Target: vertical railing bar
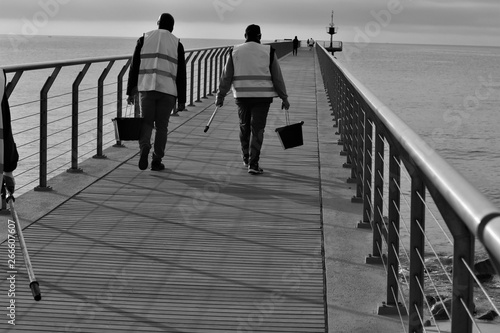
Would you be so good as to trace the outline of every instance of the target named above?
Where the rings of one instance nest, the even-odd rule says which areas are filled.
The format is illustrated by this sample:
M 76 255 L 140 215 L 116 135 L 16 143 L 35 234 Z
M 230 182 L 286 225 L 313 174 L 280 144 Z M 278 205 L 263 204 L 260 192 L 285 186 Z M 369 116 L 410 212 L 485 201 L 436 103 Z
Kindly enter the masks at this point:
M 98 80 L 97 113 L 97 153 L 92 157 L 98 159 L 103 159 L 107 158 L 103 153 L 103 116 L 104 94 L 104 82 L 115 61 L 113 60 L 108 63 L 108 65 L 103 71 L 101 75 Z
M 14 90 L 19 80 L 24 72 L 25 71 L 20 70 L 18 71 L 16 71 L 13 77 L 10 82 L 6 85 L 5 92 L 6 97 L 9 98 L 12 93 Z
M 84 171 L 78 167 L 78 146 L 79 124 L 79 87 L 88 70 L 92 63 L 87 63 L 79 73 L 73 83 L 72 88 L 72 112 L 71 145 L 72 146 L 71 153 L 71 167 L 66 171 L 72 173 L 80 173 Z
M 53 189 L 47 185 L 47 160 L 48 138 L 48 93 L 59 73 L 62 67 L 58 66 L 59 67 L 55 67 L 52 73 L 47 79 L 45 83 L 40 92 L 40 145 L 39 156 L 40 160 L 39 173 L 39 186 L 35 187 L 34 191 L 50 191 Z
M 363 156 L 364 154 L 363 169 L 363 193 L 362 197 L 363 203 L 363 215 L 362 220 L 359 226 L 363 225 L 368 228 L 372 227 L 370 223 L 372 219 L 371 208 L 371 199 L 372 195 L 370 186 L 372 182 L 372 174 L 371 170 L 372 160 L 372 156 L 371 158 L 373 144 L 372 135 L 373 130 L 371 122 L 368 115 L 365 113 L 364 124 L 364 148 Z
M 424 295 L 420 292 L 418 284 L 424 286 L 424 267 L 419 258 L 419 253 L 424 256 L 424 250 L 425 240 L 421 230 L 425 231 L 425 206 L 423 200 L 425 200 L 425 186 L 423 180 L 414 172 L 411 176 L 410 233 L 410 265 L 409 280 L 410 284 L 409 299 L 409 332 L 421 333 L 423 329 L 422 323 L 419 319 L 418 314 L 423 312 Z
M 390 144 L 389 151 L 389 173 L 388 196 L 388 221 L 389 227 L 387 244 L 388 242 L 387 266 L 391 271 L 399 272 L 399 262 L 398 258 L 399 254 L 399 247 L 400 217 L 399 213 L 400 207 L 400 190 L 399 192 L 401 178 L 400 177 L 401 170 L 399 157 L 394 146 Z M 388 274 L 387 285 L 387 305 L 398 305 L 397 293 L 395 297 L 389 291 L 396 289 L 398 284 L 397 277 L 392 274 Z
M 382 138 L 382 131 L 379 125 L 375 125 L 375 133 L 374 137 L 375 141 L 373 180 L 374 186 L 373 196 L 374 200 L 373 204 L 374 210 L 373 217 L 373 238 L 372 255 L 376 257 L 382 257 L 382 253 L 378 252 L 382 244 L 382 236 L 379 232 L 383 227 L 383 216 L 378 212 L 383 212 L 383 208 L 384 162 L 382 157 L 384 153 L 384 142 Z M 380 243 L 380 247 L 376 245 Z
M 212 83 L 214 80 L 214 69 L 213 71 L 214 63 L 214 59 L 220 50 L 221 49 L 215 49 L 213 53 L 210 57 L 210 62 L 209 87 L 208 92 L 209 90 L 208 96 L 213 96 L 214 91 L 213 88 Z
M 201 97 L 201 67 L 202 61 L 204 58 L 208 50 L 204 50 L 201 56 L 198 60 L 198 72 L 197 91 L 197 98 L 196 102 L 202 102 Z
M 208 89 L 207 81 L 211 79 L 209 78 L 208 73 L 208 61 L 214 51 L 214 49 L 210 49 L 207 55 L 204 60 L 204 78 L 203 82 L 204 82 L 203 94 L 203 98 L 205 99 L 209 98 L 206 96 L 210 95 L 210 92 L 206 89 Z
M 196 51 L 196 55 L 193 58 L 191 62 L 190 84 L 190 102 L 189 106 L 195 106 L 194 101 L 194 74 L 195 62 L 199 55 L 200 55 L 201 51 Z
M 131 63 L 131 59 L 129 59 L 122 68 L 119 73 L 117 77 L 117 110 L 116 115 L 118 118 L 122 117 L 123 99 L 123 78 L 125 74 Z M 116 143 L 113 147 L 124 147 L 124 146 L 118 138 Z

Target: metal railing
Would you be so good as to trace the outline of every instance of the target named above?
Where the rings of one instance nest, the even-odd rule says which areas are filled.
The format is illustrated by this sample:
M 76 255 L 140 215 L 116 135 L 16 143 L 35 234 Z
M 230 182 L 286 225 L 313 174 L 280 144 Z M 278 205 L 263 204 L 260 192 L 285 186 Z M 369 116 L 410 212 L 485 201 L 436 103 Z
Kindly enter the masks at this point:
M 31 189 L 30 185 L 36 185 L 35 191 L 48 191 L 53 190 L 48 184 L 48 179 L 63 171 L 74 173 L 82 172 L 79 163 L 88 158 L 106 158 L 102 150 L 113 145 L 120 146 L 122 142 L 116 141 L 111 119 L 123 115 L 125 101 L 124 86 L 131 59 L 130 55 L 115 56 L 6 66 L 2 67 L 7 75 L 6 93 L 11 107 L 13 132 L 21 157 L 16 171 L 17 193 L 21 194 Z M 186 50 L 187 80 L 187 107 L 208 98 L 216 91 L 221 73 L 232 46 Z M 291 42 L 270 43 L 276 49 L 278 58 L 292 51 Z
M 431 305 L 432 299 L 444 304 L 445 290 L 451 295 L 451 307 L 444 306 L 445 317 L 451 318 L 451 332 L 473 332 L 473 327 L 481 332 L 480 325 L 474 315 L 474 288 L 484 292 L 487 305 L 498 313 L 498 306 L 492 300 L 474 272 L 475 250 L 481 246 L 499 273 L 500 269 L 500 210 L 489 200 L 470 184 L 390 110 L 373 95 L 321 46 L 317 44 L 316 49 L 326 89 L 333 111 L 334 120 L 340 136 L 339 143 L 343 148 L 341 154 L 346 156 L 345 167 L 352 171 L 348 182 L 356 184 L 356 192 L 351 201 L 363 204 L 363 215 L 358 227 L 371 228 L 373 236 L 372 253 L 367 259 L 367 263 L 379 263 L 384 265 L 387 275 L 387 298 L 379 310 L 379 314 L 399 314 L 403 325 L 410 332 L 421 332 L 437 318 Z M 426 230 L 435 224 L 443 229 L 443 239 L 448 237 L 452 258 L 452 273 L 448 271 Z M 426 263 L 428 257 L 437 256 L 444 282 L 436 280 Z M 430 217 L 430 223 L 426 226 L 426 220 Z M 432 320 L 426 323 L 425 316 Z M 476 237 L 481 244 L 475 244 Z M 433 299 L 430 294 L 437 294 Z

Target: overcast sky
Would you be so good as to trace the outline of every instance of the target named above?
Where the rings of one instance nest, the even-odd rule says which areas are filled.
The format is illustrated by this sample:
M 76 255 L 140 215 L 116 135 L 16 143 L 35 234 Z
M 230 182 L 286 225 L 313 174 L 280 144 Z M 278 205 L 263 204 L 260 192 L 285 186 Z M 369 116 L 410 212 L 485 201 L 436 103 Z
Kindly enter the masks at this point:
M 500 0 L 264 0 L 0 0 L 0 34 L 85 35 L 135 37 L 156 27 L 156 20 L 161 12 L 170 12 L 176 19 L 174 34 L 181 38 L 204 38 L 241 39 L 246 25 L 253 23 L 261 25 L 263 39 L 269 40 L 298 37 L 303 40 L 311 37 L 317 40 L 330 40 L 325 28 L 330 24 L 332 10 L 334 10 L 334 22 L 339 31 L 333 39 L 349 42 L 376 42 L 484 45 L 500 46 Z

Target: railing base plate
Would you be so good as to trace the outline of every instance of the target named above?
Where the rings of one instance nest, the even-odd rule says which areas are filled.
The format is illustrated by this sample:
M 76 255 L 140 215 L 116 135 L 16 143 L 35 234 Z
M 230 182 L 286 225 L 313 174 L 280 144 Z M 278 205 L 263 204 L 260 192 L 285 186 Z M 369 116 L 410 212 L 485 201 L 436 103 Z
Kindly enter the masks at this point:
M 52 187 L 48 186 L 45 187 L 37 186 L 34 189 L 34 191 L 41 192 L 48 192 L 53 190 Z
M 94 155 L 93 158 L 96 159 L 107 159 L 107 156 L 105 155 Z
M 387 305 L 384 301 L 382 304 L 378 305 L 377 312 L 378 315 L 397 315 L 401 314 L 403 316 L 407 316 L 407 312 L 406 309 L 401 303 L 392 305 Z
M 347 156 L 347 151 L 341 151 L 340 154 L 340 156 Z
M 356 228 L 363 229 L 371 229 L 371 223 L 367 222 L 366 222 L 361 221 L 357 223 Z
M 68 171 L 66 172 L 71 173 L 83 173 L 83 169 L 79 168 L 70 168 L 66 170 Z
M 351 203 L 363 203 L 363 201 L 362 197 L 353 196 L 351 199 Z
M 384 253 L 381 257 L 379 256 L 374 256 L 370 254 L 365 258 L 365 262 L 366 264 L 370 264 L 377 265 L 382 264 L 385 262 L 387 262 L 387 257 Z

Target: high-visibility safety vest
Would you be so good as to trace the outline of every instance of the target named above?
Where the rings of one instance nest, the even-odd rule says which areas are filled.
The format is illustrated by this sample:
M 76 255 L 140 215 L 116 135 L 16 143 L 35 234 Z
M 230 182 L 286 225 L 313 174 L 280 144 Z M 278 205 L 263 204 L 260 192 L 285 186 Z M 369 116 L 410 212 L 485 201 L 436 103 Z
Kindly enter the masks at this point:
M 273 86 L 270 69 L 270 62 L 271 46 L 267 45 L 262 45 L 255 42 L 246 42 L 246 43 L 234 46 L 232 54 L 234 69 L 234 75 L 232 85 L 233 94 L 235 98 L 258 97 L 276 97 L 278 96 Z
M 176 78 L 178 62 L 178 51 L 179 39 L 167 30 L 161 29 L 157 29 L 146 33 L 144 36 L 144 42 L 141 51 L 141 61 L 139 70 L 138 87 L 138 91 L 157 91 L 172 95 L 177 96 Z

